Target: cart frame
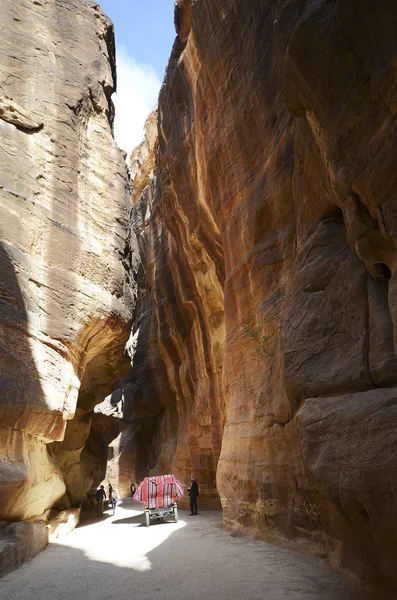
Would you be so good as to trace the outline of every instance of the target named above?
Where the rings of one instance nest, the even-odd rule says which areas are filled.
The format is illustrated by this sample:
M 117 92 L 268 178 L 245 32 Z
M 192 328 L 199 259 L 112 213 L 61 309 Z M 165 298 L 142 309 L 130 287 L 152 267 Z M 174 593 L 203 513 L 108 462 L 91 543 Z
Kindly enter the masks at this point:
M 145 526 L 149 528 L 151 520 L 160 520 L 166 517 L 173 517 L 176 524 L 178 521 L 179 516 L 178 513 L 178 508 L 176 503 L 168 507 L 154 508 L 148 508 L 146 507 L 144 512 L 145 516 Z

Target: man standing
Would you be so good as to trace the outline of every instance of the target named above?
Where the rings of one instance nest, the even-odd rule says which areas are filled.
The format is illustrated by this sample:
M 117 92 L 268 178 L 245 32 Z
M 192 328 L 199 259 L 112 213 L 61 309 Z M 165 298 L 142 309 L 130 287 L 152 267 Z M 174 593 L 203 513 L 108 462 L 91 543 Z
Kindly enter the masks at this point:
M 190 505 L 191 515 L 196 515 L 198 514 L 197 509 L 197 498 L 199 495 L 199 489 L 198 484 L 194 477 L 191 477 L 192 482 L 189 490 L 190 500 Z

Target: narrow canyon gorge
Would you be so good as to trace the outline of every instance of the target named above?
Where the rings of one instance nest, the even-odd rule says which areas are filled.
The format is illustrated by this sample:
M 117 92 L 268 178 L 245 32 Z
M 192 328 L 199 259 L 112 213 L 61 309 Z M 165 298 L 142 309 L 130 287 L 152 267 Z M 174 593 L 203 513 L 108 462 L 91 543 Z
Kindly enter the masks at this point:
M 201 484 L 200 502 L 223 510 L 223 525 L 235 535 L 245 535 L 325 558 L 333 568 L 389 590 L 397 590 L 397 310 L 397 123 L 397 4 L 391 0 L 177 0 L 175 4 L 175 38 L 157 106 L 147 118 L 145 137 L 127 161 L 113 138 L 116 62 L 113 24 L 92 0 L 2 0 L 0 76 L 0 534 L 11 542 L 0 556 L 1 572 L 9 571 L 45 546 L 48 526 L 60 519 L 77 518 L 101 481 L 113 481 L 122 496 L 147 474 L 172 473 L 185 483 L 193 473 Z

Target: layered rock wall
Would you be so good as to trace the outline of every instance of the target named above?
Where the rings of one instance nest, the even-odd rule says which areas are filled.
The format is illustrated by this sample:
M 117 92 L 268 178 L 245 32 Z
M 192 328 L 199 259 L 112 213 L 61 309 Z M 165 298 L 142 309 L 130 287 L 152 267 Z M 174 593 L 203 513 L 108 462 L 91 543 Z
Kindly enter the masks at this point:
M 396 583 L 397 464 L 395 455 L 397 407 L 396 314 L 396 133 L 395 116 L 397 7 L 392 1 L 354 0 L 189 1 L 177 0 L 175 16 L 177 35 L 159 101 L 156 169 L 133 212 L 143 257 L 138 314 L 134 329 L 137 350 L 132 373 L 127 377 L 132 417 L 138 420 L 144 433 L 139 469 L 172 470 L 185 478 L 193 472 L 207 490 L 219 489 L 227 526 L 328 557 L 333 565 L 392 585 Z
M 177 146 L 170 150 L 177 157 L 174 164 L 164 164 L 160 178 L 150 171 L 158 148 L 157 137 L 153 135 L 153 115 L 148 120 L 145 141 L 132 156 L 132 170 L 136 173 L 133 190 L 144 188 L 144 193 L 134 207 L 132 225 L 138 238 L 142 262 L 138 276 L 140 290 L 132 335 L 133 371 L 121 384 L 125 405 L 124 417 L 131 423 L 121 438 L 121 449 L 131 436 L 133 451 L 129 442 L 125 453 L 132 453 L 135 466 L 135 476 L 137 480 L 149 472 L 163 473 L 172 468 L 176 476 L 188 482 L 193 471 L 200 480 L 203 494 L 216 498 L 216 467 L 220 451 L 224 420 L 224 401 L 222 385 L 222 370 L 224 341 L 223 286 L 224 269 L 219 230 L 205 201 L 191 184 L 190 178 L 198 179 L 196 159 L 187 153 L 182 176 L 186 178 L 185 198 L 179 199 L 172 188 L 176 176 L 172 169 L 180 169 Z M 191 215 L 184 212 L 186 202 L 191 204 Z
M 134 268 L 133 249 L 126 234 L 130 207 L 128 175 L 123 156 L 112 138 L 113 107 L 111 95 L 115 87 L 115 65 L 113 27 L 97 5 L 89 0 L 38 0 L 33 2 L 3 1 L 0 28 L 0 202 L 2 216 L 0 224 L 1 251 L 0 330 L 0 518 L 14 520 L 38 517 L 64 495 L 66 482 L 70 499 L 81 499 L 94 480 L 79 481 L 81 454 L 91 426 L 91 417 L 84 415 L 108 394 L 129 363 L 123 359 L 123 348 L 128 337 L 132 308 L 133 287 L 124 267 Z M 73 419 L 78 404 L 79 411 L 62 448 L 49 446 L 51 442 L 63 443 L 67 421 Z

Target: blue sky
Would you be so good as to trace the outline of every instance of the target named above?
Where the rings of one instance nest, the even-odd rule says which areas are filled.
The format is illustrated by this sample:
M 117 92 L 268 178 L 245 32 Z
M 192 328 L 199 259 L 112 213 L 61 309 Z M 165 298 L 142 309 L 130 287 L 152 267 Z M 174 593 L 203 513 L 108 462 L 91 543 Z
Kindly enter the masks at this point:
M 128 52 L 139 63 L 153 66 L 159 79 L 163 79 L 165 67 L 170 54 L 175 35 L 173 23 L 174 9 L 174 0 L 99 0 L 100 5 L 105 13 L 109 16 L 115 25 L 116 43 L 121 46 L 125 47 Z
M 117 84 L 117 93 L 113 97 L 116 109 L 115 130 L 115 137 L 120 147 L 129 153 L 143 139 L 143 127 L 147 116 L 156 104 L 159 91 L 175 36 L 173 21 L 174 7 L 174 0 L 97 0 L 103 10 L 113 21 L 115 28 L 118 79 Z

